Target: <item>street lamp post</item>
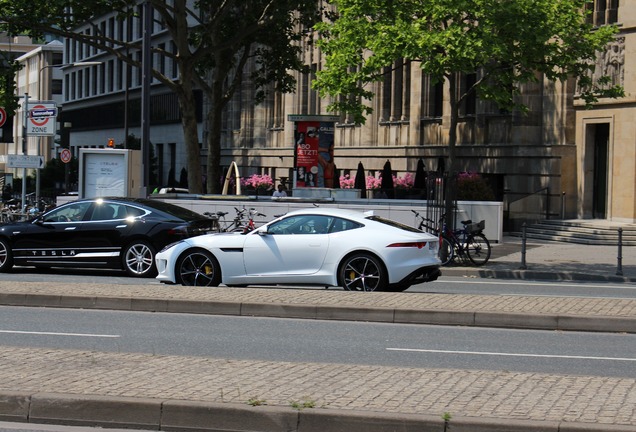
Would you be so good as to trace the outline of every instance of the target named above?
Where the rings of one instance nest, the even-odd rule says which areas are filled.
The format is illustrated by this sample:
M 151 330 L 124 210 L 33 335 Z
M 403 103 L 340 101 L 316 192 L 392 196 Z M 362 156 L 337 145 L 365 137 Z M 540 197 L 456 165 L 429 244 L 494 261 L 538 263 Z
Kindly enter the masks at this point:
M 99 61 L 86 61 L 84 62 L 76 62 L 72 63 L 60 64 L 47 65 L 40 68 L 38 76 L 39 81 L 38 84 L 38 99 L 42 102 L 43 94 L 43 72 L 45 69 L 56 68 L 70 68 L 94 66 L 103 64 Z M 40 169 L 36 169 L 36 183 L 35 200 L 35 204 L 38 205 L 40 200 Z M 42 135 L 39 139 L 38 146 L 37 155 L 40 156 L 42 149 Z M 23 208 L 25 204 L 23 201 Z

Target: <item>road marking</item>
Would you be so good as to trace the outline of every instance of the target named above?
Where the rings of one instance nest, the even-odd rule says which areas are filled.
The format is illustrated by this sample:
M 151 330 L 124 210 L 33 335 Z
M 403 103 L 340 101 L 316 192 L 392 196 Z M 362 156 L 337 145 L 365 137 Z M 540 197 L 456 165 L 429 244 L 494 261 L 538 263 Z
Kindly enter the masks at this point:
M 92 334 L 72 333 L 47 332 L 36 332 L 24 331 L 4 330 L 0 330 L 0 333 L 11 334 L 19 334 L 36 335 L 59 336 L 85 337 L 108 338 L 119 338 L 122 336 L 118 335 Z
M 421 352 L 428 353 L 454 354 L 473 355 L 497 356 L 512 357 L 525 357 L 546 358 L 569 359 L 595 360 L 618 361 L 636 362 L 636 358 L 609 357 L 587 356 L 556 355 L 540 354 L 514 353 L 488 352 L 465 351 L 443 350 L 416 349 L 400 348 L 386 348 L 386 350 L 391 351 Z

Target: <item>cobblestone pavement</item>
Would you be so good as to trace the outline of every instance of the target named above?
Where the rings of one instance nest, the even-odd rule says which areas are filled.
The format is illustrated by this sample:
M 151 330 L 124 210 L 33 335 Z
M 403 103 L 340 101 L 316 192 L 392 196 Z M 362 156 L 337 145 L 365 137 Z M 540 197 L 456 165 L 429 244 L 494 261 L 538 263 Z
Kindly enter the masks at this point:
M 317 408 L 439 415 L 448 412 L 455 416 L 544 421 L 559 421 L 636 426 L 636 379 L 491 371 L 405 368 L 357 365 L 252 361 L 62 350 L 3 347 L 0 356 L 0 390 L 148 398 L 175 399 L 190 401 L 233 402 L 247 404 L 250 399 L 263 401 L 269 405 L 289 406 L 293 402 L 313 402 Z

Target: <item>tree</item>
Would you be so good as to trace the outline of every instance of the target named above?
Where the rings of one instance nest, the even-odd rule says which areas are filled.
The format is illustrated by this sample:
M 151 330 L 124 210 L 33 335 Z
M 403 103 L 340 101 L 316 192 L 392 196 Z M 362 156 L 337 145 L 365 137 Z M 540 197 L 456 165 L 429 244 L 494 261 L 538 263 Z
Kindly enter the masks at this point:
M 178 66 L 180 76 L 174 81 L 158 68 L 152 70 L 152 76 L 174 92 L 178 97 L 187 156 L 188 182 L 193 193 L 200 193 L 202 175 L 197 127 L 195 89 L 201 89 L 211 102 L 212 109 L 206 115 L 208 127 L 208 173 L 207 188 L 209 192 L 218 192 L 220 171 L 221 121 L 222 111 L 242 83 L 248 59 L 257 64 L 250 77 L 256 88 L 256 101 L 263 99 L 268 84 L 280 91 L 292 91 L 295 84 L 291 71 L 305 69 L 298 57 L 300 50 L 297 43 L 317 19 L 315 0 L 229 0 L 224 1 L 210 0 L 148 0 L 155 12 L 154 16 L 174 42 L 175 50 L 164 49 L 159 43 L 150 47 L 153 55 L 173 60 Z M 102 50 L 135 67 L 141 68 L 141 62 L 128 53 L 142 50 L 141 41 L 116 40 L 98 25 L 99 18 L 108 13 L 114 13 L 117 19 L 140 17 L 141 11 L 136 0 L 52 0 L 37 5 L 27 0 L 0 0 L 0 31 L 6 31 L 11 35 L 26 34 L 37 37 L 45 33 L 59 35 Z
M 518 98 L 523 84 L 537 82 L 544 77 L 550 81 L 578 79 L 582 100 L 590 107 L 600 97 L 623 97 L 623 88 L 611 85 L 608 76 L 594 82 L 591 78 L 596 54 L 612 40 L 617 28 L 609 26 L 594 29 L 587 23 L 585 13 L 587 0 L 451 0 L 405 1 L 369 0 L 331 0 L 336 9 L 330 20 L 315 26 L 323 38 L 318 43 L 325 53 L 326 63 L 314 85 L 324 95 L 336 96 L 336 100 L 328 109 L 352 114 L 358 123 L 364 122 L 365 115 L 373 111 L 366 102 L 374 97 L 367 84 L 382 80 L 385 70 L 400 66 L 406 61 L 418 63 L 423 73 L 430 75 L 432 83 L 447 82 L 450 101 L 450 118 L 448 148 L 448 169 L 451 174 L 457 173 L 455 150 L 460 105 L 465 99 L 474 94 L 482 99 L 494 101 L 500 108 L 526 110 Z M 447 223 L 451 223 L 455 189 L 452 180 L 446 186 L 446 205 Z M 473 86 L 463 89 L 458 85 L 461 74 L 478 74 Z

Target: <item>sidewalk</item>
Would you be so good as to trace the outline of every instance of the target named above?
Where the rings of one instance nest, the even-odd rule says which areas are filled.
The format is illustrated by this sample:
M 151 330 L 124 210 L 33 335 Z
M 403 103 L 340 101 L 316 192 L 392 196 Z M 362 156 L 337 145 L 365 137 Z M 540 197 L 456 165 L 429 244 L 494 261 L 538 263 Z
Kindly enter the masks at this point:
M 636 283 L 636 247 L 622 247 L 621 252 L 621 262 L 620 268 L 622 275 L 617 274 L 619 270 L 619 251 L 618 246 L 597 246 L 569 243 L 530 240 L 526 242 L 525 270 L 521 269 L 523 261 L 522 250 L 522 238 L 505 236 L 501 244 L 492 244 L 492 255 L 490 261 L 483 267 L 472 267 L 458 263 L 452 266 L 443 268 L 443 275 L 521 279 L 626 282 Z
M 0 354 L 0 420 L 77 424 L 169 430 L 339 432 L 444 431 L 442 415 L 450 412 L 452 432 L 548 431 L 553 432 L 636 431 L 636 379 L 511 372 L 237 360 L 10 347 L 2 347 Z M 0 304 L 222 314 L 413 323 L 428 323 L 570 330 L 621 331 L 636 333 L 636 300 L 562 297 L 453 295 L 408 293 L 354 293 L 337 290 L 310 290 L 247 288 L 226 288 L 216 289 L 157 285 L 131 286 L 100 284 L 15 283 L 0 281 Z M 527 259 L 528 270 L 518 270 L 520 242 L 512 239 L 494 247 L 492 261 L 484 269 L 458 266 L 442 270 L 445 276 L 538 278 L 556 275 L 559 279 L 633 282 L 636 277 L 636 248 L 624 249 L 623 277 L 618 279 L 613 268 L 616 252 L 607 247 L 541 243 L 528 244 Z

